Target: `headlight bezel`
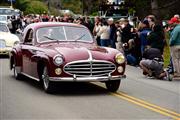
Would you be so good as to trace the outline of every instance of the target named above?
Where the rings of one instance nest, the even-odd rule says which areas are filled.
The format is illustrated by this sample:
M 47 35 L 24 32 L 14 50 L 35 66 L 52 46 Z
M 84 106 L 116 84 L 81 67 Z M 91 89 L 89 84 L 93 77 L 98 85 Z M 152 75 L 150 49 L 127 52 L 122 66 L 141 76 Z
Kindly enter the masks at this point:
M 18 45 L 20 42 L 19 41 L 15 41 L 13 45 L 14 46 Z
M 125 63 L 125 57 L 122 53 L 118 53 L 117 55 L 116 53 L 115 60 L 117 64 L 121 64 Z
M 63 64 L 64 62 L 63 56 L 59 54 L 57 56 L 56 54 L 53 58 L 53 63 L 57 66 L 59 66 Z

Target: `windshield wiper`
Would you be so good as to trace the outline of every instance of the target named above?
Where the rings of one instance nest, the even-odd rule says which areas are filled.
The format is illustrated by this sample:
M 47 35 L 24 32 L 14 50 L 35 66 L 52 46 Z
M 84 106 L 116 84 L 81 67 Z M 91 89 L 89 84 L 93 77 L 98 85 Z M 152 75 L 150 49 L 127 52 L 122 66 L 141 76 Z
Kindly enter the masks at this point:
M 83 35 L 76 39 L 74 40 L 77 41 L 82 39 L 80 38 L 82 38 L 87 34 L 83 34 Z
M 57 41 L 59 44 L 59 40 L 54 38 L 52 38 L 48 36 L 44 35 L 46 36 L 42 36 L 50 40 Z
M 52 38 L 48 36 L 42 36 L 50 40 L 58 40 L 53 38 Z

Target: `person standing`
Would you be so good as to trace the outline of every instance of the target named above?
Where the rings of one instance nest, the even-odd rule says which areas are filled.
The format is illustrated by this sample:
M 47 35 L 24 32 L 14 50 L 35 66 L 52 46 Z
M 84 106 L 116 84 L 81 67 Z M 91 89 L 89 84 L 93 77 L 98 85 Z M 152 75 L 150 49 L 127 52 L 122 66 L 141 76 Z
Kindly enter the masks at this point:
M 150 33 L 151 31 L 148 20 L 143 20 L 145 21 L 141 22 L 141 25 L 140 23 L 142 30 L 141 28 L 139 36 L 141 43 L 141 53 L 143 56 L 143 53 L 147 47 L 148 46 L 148 42 L 147 37 Z
M 115 45 L 117 38 L 117 37 L 116 33 L 117 29 L 114 23 L 114 19 L 113 18 L 109 18 L 108 20 L 108 24 L 110 29 L 109 33 L 110 31 L 110 38 L 109 36 L 110 42 L 110 44 L 112 48 L 116 48 L 116 43 Z
M 165 35 L 163 29 L 163 27 L 162 26 L 157 24 L 158 25 L 154 25 L 152 29 L 152 31 L 147 38 L 148 42 L 148 46 L 150 46 L 152 48 L 156 48 L 160 50 L 162 55 L 163 53 L 165 42 Z
M 93 36 L 95 36 L 97 43 L 97 45 L 101 46 L 99 45 L 101 45 L 100 41 L 100 37 L 98 33 L 100 29 L 101 25 L 101 18 L 97 16 L 94 18 L 95 25 L 94 23 Z
M 109 41 L 110 33 L 109 34 L 110 27 L 109 29 L 108 24 L 105 20 L 104 22 L 103 20 L 102 25 L 100 28 L 99 32 L 100 38 L 100 42 L 101 46 L 106 47 L 107 47 L 111 44 L 109 42 L 110 40 Z
M 170 50 L 173 64 L 174 70 L 174 74 L 173 78 L 176 79 L 180 79 L 180 21 L 175 17 L 173 17 L 169 22 L 170 25 L 173 26 L 174 26 L 174 28 L 171 33 L 170 40 Z
M 122 40 L 123 44 L 127 43 L 126 44 L 130 41 L 129 40 L 133 38 L 132 31 L 133 33 L 133 25 L 132 27 L 129 23 L 129 20 L 125 19 L 124 20 L 121 26 L 122 31 L 121 35 L 122 33 Z

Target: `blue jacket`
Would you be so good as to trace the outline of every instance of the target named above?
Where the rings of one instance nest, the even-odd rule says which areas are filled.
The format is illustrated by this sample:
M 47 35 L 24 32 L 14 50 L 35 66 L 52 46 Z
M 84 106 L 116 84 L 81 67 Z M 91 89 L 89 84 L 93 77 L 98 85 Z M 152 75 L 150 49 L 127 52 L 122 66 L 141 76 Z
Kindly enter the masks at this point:
M 152 32 L 150 31 L 152 30 L 148 28 L 144 28 L 140 33 L 141 46 L 145 46 L 149 44 L 148 43 L 147 39 L 148 33 Z
M 180 45 L 180 24 L 178 24 L 173 30 L 171 33 L 170 42 L 170 46 Z

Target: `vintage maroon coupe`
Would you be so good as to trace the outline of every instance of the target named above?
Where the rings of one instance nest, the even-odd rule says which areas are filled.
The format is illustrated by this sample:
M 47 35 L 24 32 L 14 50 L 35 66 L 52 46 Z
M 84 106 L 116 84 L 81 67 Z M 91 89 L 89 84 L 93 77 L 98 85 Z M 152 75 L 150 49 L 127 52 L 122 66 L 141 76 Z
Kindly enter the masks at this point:
M 116 91 L 119 87 L 122 78 L 124 78 L 125 66 L 125 58 L 123 54 L 119 51 L 115 49 L 97 46 L 91 34 L 87 28 L 81 25 L 74 24 L 68 23 L 45 22 L 43 23 L 36 23 L 28 25 L 25 29 L 23 33 L 23 38 L 20 44 L 14 47 L 11 53 L 10 60 L 10 69 L 13 69 L 15 78 L 20 79 L 24 75 L 28 77 L 32 78 L 41 82 L 46 92 L 52 92 L 52 91 L 56 82 L 105 82 L 107 89 L 111 91 Z

